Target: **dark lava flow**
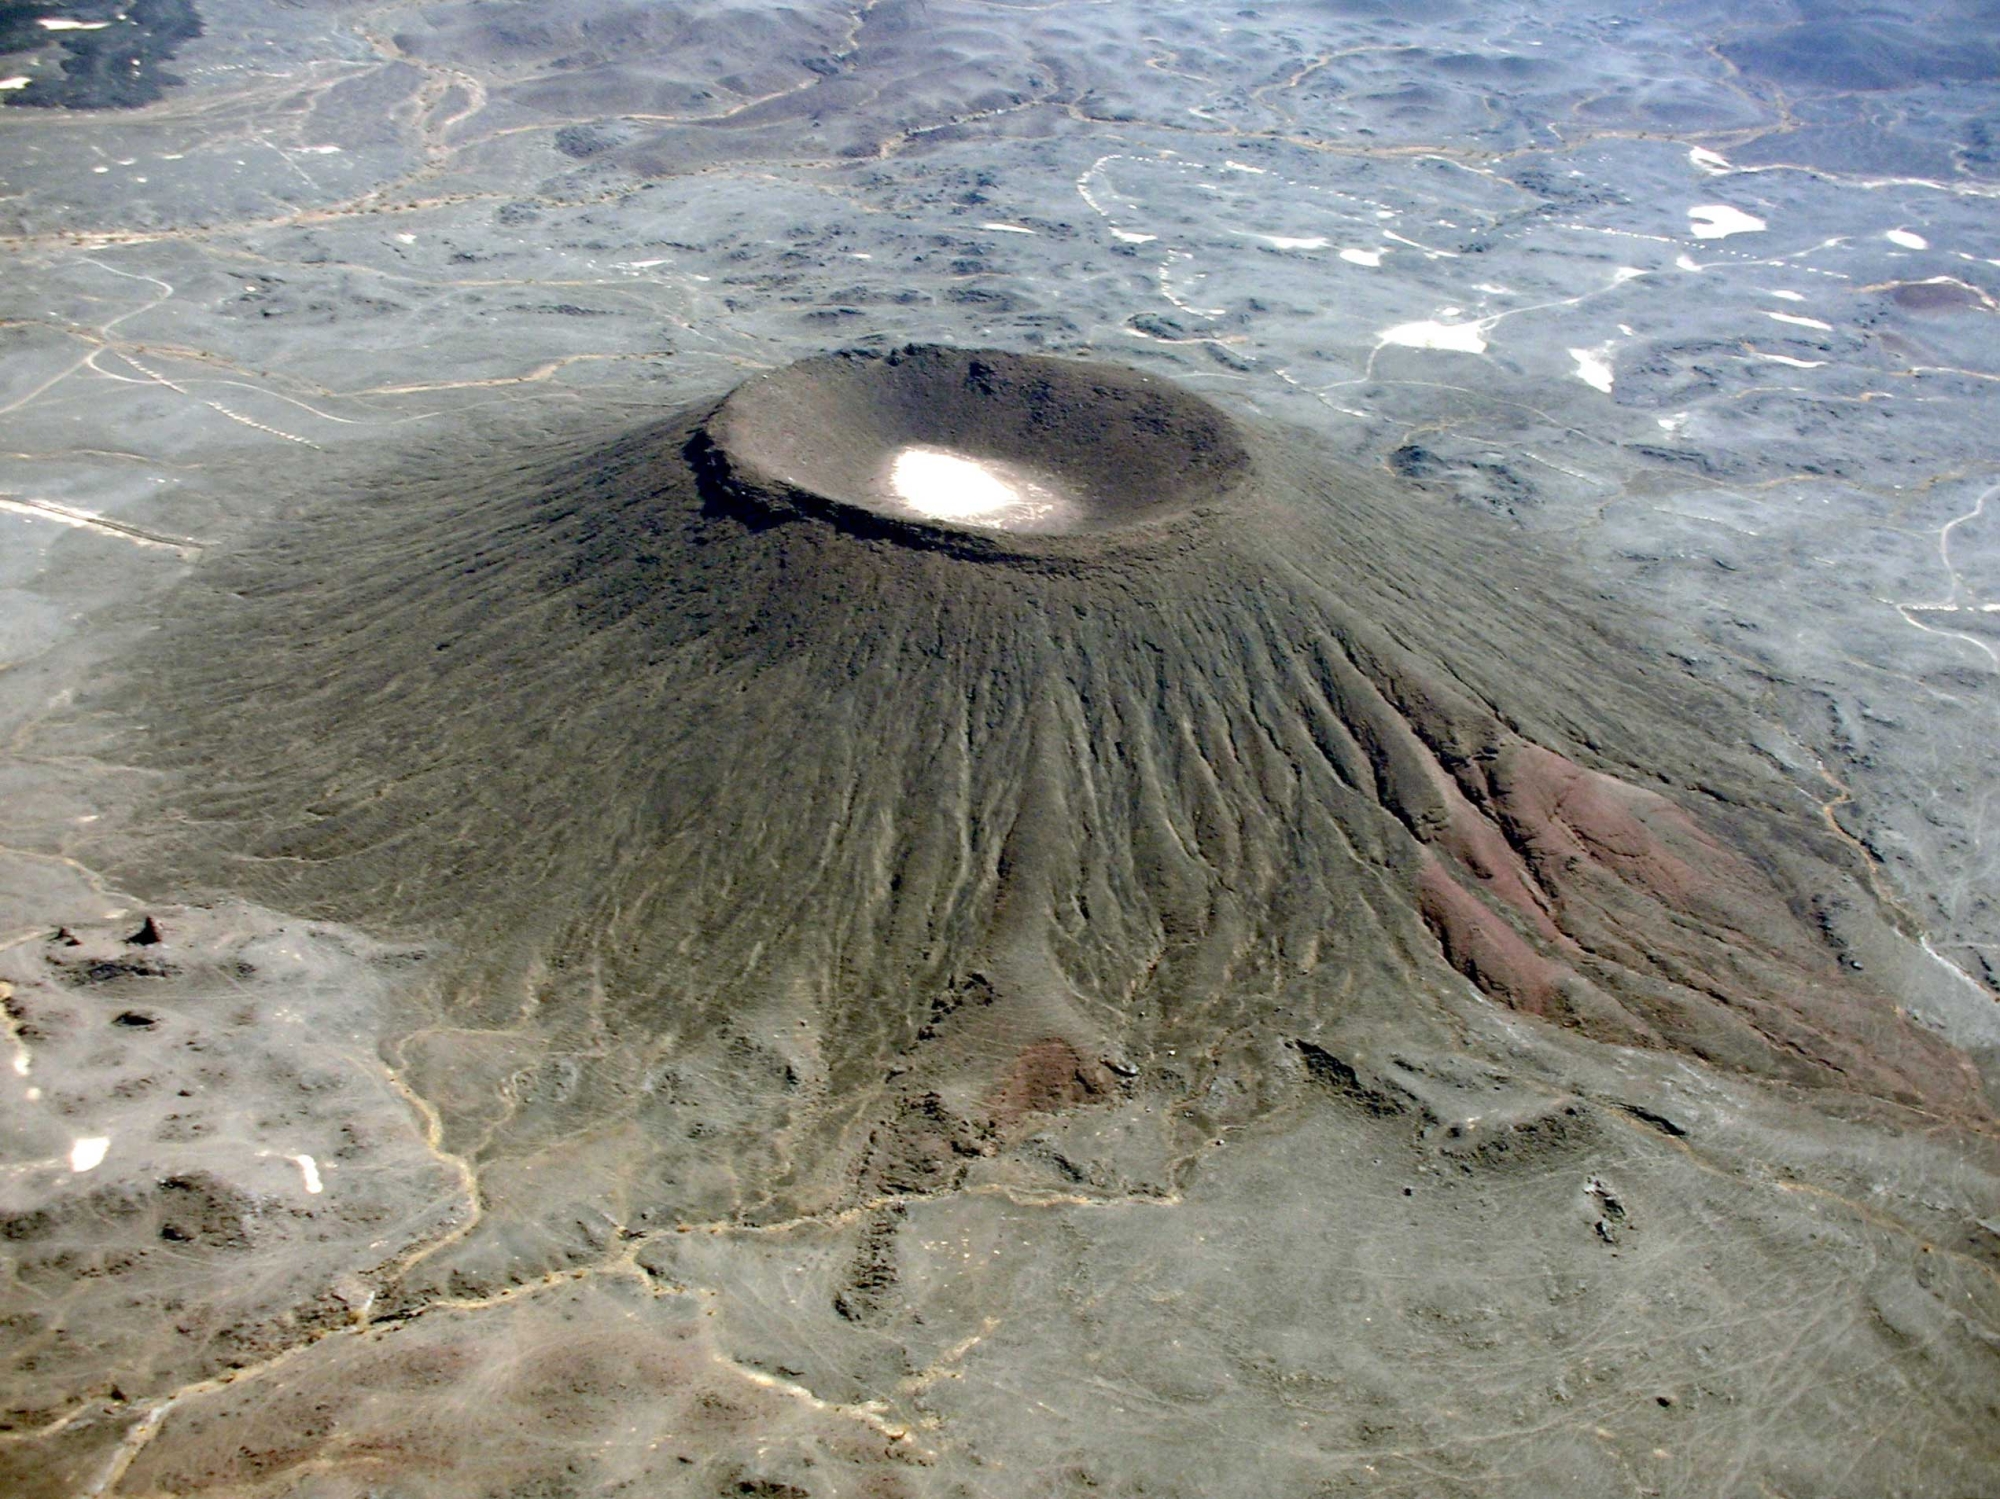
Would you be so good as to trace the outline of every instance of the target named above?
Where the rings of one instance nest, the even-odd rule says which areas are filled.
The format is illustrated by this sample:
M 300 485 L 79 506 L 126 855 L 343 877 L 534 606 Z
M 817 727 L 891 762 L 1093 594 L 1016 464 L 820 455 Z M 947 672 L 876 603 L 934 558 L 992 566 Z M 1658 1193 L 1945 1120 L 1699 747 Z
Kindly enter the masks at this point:
M 14 74 L 26 65 L 27 86 L 0 94 L 0 102 L 10 106 L 72 109 L 138 108 L 161 100 L 167 88 L 183 81 L 159 65 L 172 59 L 181 45 L 201 35 L 203 27 L 193 0 L 72 0 L 54 17 L 49 6 L 26 0 L 0 0 L 0 68 Z M 50 30 L 44 23 L 53 19 L 75 23 L 68 29 Z
M 1467 1007 L 1494 1002 L 1610 1043 L 1679 1050 L 1870 1113 L 1978 1124 L 1987 1117 L 1976 1074 L 1840 958 L 1821 928 L 1829 910 L 1872 911 L 1855 861 L 1780 773 L 1747 748 L 1748 717 L 1650 648 L 1643 629 L 1514 540 L 1380 474 L 1346 470 L 1314 444 L 1123 369 L 1003 353 L 920 348 L 815 359 L 637 431 L 526 452 L 487 452 L 316 514 L 196 575 L 127 691 L 176 815 L 149 811 L 136 880 L 234 890 L 285 909 L 448 940 L 395 1060 L 442 1114 L 446 1142 L 479 1158 L 489 1226 L 513 1221 L 520 1250 L 565 1184 L 509 1175 L 509 1163 L 561 1148 L 578 1193 L 615 1174 L 634 1223 L 736 1214 L 758 1219 L 940 1188 L 1048 1115 L 1125 1095 L 1185 1101 L 1220 1064 L 1303 1043 L 1325 1058 L 1451 1043 Z M 1073 507 L 1054 529 L 929 523 L 897 509 L 882 477 L 908 447 L 1038 475 Z

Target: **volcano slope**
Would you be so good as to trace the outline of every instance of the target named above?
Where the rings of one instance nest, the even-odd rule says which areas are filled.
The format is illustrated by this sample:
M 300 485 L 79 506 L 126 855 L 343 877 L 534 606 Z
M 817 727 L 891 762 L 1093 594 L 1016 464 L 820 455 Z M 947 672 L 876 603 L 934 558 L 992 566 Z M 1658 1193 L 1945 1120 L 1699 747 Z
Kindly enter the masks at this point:
M 1451 531 L 1377 477 L 1314 469 L 1189 394 L 1105 366 L 921 347 L 887 357 L 842 353 L 749 382 L 716 407 L 565 452 L 505 456 L 340 513 L 306 517 L 187 596 L 142 711 L 186 801 L 156 870 L 195 868 L 285 910 L 449 936 L 436 999 L 449 1023 L 507 1035 L 572 1066 L 520 1100 L 503 1133 L 519 1142 L 630 1119 L 658 1165 L 649 1195 L 685 1216 L 794 1215 L 862 1197 L 948 1185 L 965 1159 L 1031 1116 L 1123 1090 L 1150 1059 L 1204 1051 L 1218 1038 L 1367 1018 L 1422 1034 L 1446 1024 L 1454 968 L 1494 1000 L 1614 1043 L 1668 1047 L 1758 1075 L 1971 1121 L 1986 1117 L 1969 1062 L 1910 1024 L 1817 927 L 1813 906 L 1853 887 L 1845 856 L 1746 750 L 1741 725 L 1659 665 L 1602 599 L 1572 597 L 1546 564 Z M 912 447 L 1030 469 L 1062 495 L 1054 520 L 934 523 L 895 494 L 894 461 Z
M 478 1182 L 477 1212 L 382 1285 L 374 1318 L 475 1302 L 614 1260 L 678 1288 L 725 1273 L 699 1259 L 714 1234 L 831 1234 L 827 1273 L 799 1297 L 875 1341 L 820 1366 L 752 1318 L 733 1357 L 866 1409 L 932 1409 L 911 1310 L 931 1293 L 908 1224 L 935 1203 L 1173 1204 L 1195 1194 L 1223 1139 L 1281 1128 L 1305 1088 L 1381 1161 L 1388 1137 L 1528 1214 L 1551 1174 L 1585 1195 L 1591 1252 L 1618 1244 L 1630 1206 L 1576 1154 L 1606 1130 L 1636 1129 L 1649 1159 L 1687 1150 L 1688 1115 L 1637 1076 L 1675 1072 L 1785 1111 L 1793 1137 L 1926 1139 L 1970 1182 L 1990 1164 L 1990 1102 L 1975 1064 L 1897 1005 L 1896 936 L 1852 850 L 1750 740 L 1752 720 L 1648 647 L 1644 625 L 1540 557 L 1381 475 L 1347 470 L 1312 441 L 1110 365 L 916 346 L 813 358 L 641 429 L 444 462 L 363 497 L 305 507 L 282 531 L 199 572 L 110 704 L 165 797 L 104 844 L 138 889 L 203 888 L 437 945 L 387 1053 Z M 1992 1352 L 1926 1353 L 1926 1443 L 1976 1467 Z M 1957 1218 L 1895 1229 L 1947 1247 L 1960 1315 L 1991 1312 L 1991 1245 Z M 1492 1061 L 1507 1036 L 1584 1070 L 1531 1088 Z M 1085 1461 L 984 1432 L 1030 1473 Z M 167 1428 L 156 1461 L 221 1482 Z M 1496 1484 L 1433 1454 L 1405 1477 Z M 928 1315 L 983 1337 L 977 1298 Z M 1840 1433 L 1838 1400 L 1796 1429 Z M 1775 1237 L 1745 1283 L 1777 1275 Z

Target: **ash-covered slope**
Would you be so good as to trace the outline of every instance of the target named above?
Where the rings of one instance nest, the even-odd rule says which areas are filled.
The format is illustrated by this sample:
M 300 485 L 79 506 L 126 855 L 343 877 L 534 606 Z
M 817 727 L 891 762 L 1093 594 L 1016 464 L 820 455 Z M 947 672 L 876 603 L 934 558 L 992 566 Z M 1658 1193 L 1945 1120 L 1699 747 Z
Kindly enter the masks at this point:
M 835 354 L 750 383 L 719 405 L 557 451 L 497 452 L 316 516 L 222 565 L 180 600 L 129 701 L 182 815 L 141 855 L 142 879 L 202 878 L 282 908 L 450 938 L 426 1015 L 396 1052 L 411 1082 L 439 1107 L 447 1144 L 478 1158 L 494 1259 L 460 1256 L 473 1282 L 561 1256 L 560 1201 L 615 1199 L 630 1226 L 733 1216 L 762 1220 L 945 1188 L 1050 1115 L 1123 1096 L 1185 1099 L 1226 1059 L 1337 1035 L 1419 1048 L 1448 1042 L 1469 991 L 1606 1041 L 1681 1051 L 1878 1110 L 1981 1125 L 1986 1107 L 1969 1064 L 1907 1020 L 1826 938 L 1827 912 L 1868 906 L 1841 845 L 1743 741 L 1747 719 L 1648 653 L 1643 634 L 1540 558 L 1375 476 L 1341 469 L 1301 435 L 1262 429 L 1164 384 L 1104 365 L 917 347 L 890 356 Z M 965 501 L 941 523 L 894 468 L 912 448 L 982 465 L 1030 508 Z

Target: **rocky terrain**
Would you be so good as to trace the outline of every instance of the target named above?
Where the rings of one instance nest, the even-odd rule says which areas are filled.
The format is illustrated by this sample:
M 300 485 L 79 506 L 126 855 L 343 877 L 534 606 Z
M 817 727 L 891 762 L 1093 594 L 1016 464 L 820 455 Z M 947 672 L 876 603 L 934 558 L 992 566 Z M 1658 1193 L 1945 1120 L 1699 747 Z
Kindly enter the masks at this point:
M 80 4 L 0 7 L 0 590 L 0 1001 L 8 1018 L 0 1486 L 26 1495 L 1983 1494 L 2000 1459 L 2000 1028 L 1990 760 L 2000 672 L 1993 405 L 1999 59 L 1976 6 L 1895 19 L 1839 6 L 1080 5 Z M 1055 507 L 1039 530 L 931 524 L 886 502 L 872 466 L 911 443 L 1008 464 Z

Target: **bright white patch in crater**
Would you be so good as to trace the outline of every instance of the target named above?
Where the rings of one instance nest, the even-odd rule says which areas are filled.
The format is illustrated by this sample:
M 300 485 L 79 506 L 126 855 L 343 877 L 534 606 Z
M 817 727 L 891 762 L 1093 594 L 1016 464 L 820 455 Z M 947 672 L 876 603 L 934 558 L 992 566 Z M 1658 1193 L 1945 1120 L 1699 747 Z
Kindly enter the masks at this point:
M 889 471 L 889 483 L 896 499 L 915 514 L 929 520 L 1007 530 L 1038 529 L 1059 503 L 1057 496 L 1026 479 L 1006 472 L 1003 466 L 932 448 L 908 447 L 896 454 Z

